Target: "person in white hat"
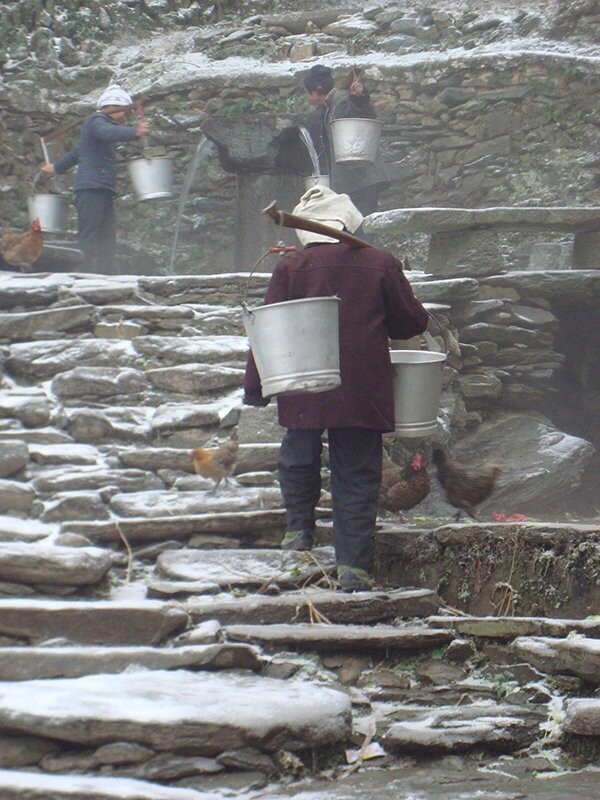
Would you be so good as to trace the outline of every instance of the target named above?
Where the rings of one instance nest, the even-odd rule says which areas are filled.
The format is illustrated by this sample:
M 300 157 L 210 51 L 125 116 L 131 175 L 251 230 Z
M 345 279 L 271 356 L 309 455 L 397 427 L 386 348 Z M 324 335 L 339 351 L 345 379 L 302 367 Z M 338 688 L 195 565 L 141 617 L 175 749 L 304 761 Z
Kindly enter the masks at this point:
M 339 296 L 340 386 L 328 391 L 277 396 L 279 424 L 287 430 L 281 445 L 278 464 L 280 486 L 286 510 L 287 532 L 280 547 L 289 550 L 309 550 L 314 545 L 315 511 L 321 492 L 321 468 L 322 434 L 327 428 L 333 514 L 334 543 L 339 587 L 346 592 L 370 589 L 378 495 L 382 472 L 382 433 L 395 431 L 392 365 L 389 352 L 389 339 L 408 339 L 426 330 L 429 314 L 415 297 L 399 261 L 390 254 L 370 246 L 360 248 L 323 235 L 297 229 L 297 235 L 305 249 L 280 261 L 274 269 L 265 298 L 265 304 L 323 296 Z M 363 217 L 348 196 L 319 185 L 306 191 L 292 214 L 352 233 L 360 226 Z M 244 387 L 244 403 L 264 407 L 271 399 L 263 396 L 256 363 L 251 353 L 247 362 Z
M 75 183 L 75 203 L 78 220 L 78 243 L 84 257 L 86 271 L 108 274 L 114 272 L 114 260 L 116 252 L 116 226 L 114 204 L 116 189 L 115 148 L 117 142 L 134 140 L 148 134 L 149 123 L 143 119 L 131 127 L 122 125 L 132 107 L 132 97 L 117 84 L 113 83 L 108 86 L 98 99 L 97 110 L 84 121 L 80 138 L 76 147 L 54 163 L 46 163 L 40 167 L 45 174 L 62 174 L 77 164 Z

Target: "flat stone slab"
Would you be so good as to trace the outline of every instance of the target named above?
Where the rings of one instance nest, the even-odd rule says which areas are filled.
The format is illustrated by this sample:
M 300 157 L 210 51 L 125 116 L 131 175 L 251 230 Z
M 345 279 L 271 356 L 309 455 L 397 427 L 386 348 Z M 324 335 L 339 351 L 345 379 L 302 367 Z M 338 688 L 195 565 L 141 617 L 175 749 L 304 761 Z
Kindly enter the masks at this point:
M 600 686 L 600 639 L 587 638 L 576 634 L 565 639 L 555 639 L 547 637 L 520 637 L 515 640 L 512 646 L 514 651 L 521 657 L 541 671 L 548 674 L 572 674 L 593 685 Z
M 537 617 L 520 617 L 466 616 L 458 617 L 432 616 L 427 619 L 427 623 L 433 627 L 449 628 L 460 635 L 500 639 L 515 639 L 522 636 L 565 637 L 573 631 L 591 637 L 600 639 L 600 620 L 556 619 Z
M 464 752 L 474 748 L 513 751 L 525 746 L 536 738 L 539 724 L 545 716 L 539 711 L 518 706 L 479 703 L 466 706 L 431 708 L 411 719 L 392 724 L 383 738 L 385 749 L 398 752 Z
M 0 770 L 0 794 L 3 800 L 56 800 L 80 800 L 85 797 L 94 800 L 222 800 L 223 796 L 220 792 L 198 792 L 192 789 L 170 787 L 144 781 L 126 778 L 99 777 L 82 775 L 54 775 L 50 774 L 8 770 Z
M 273 649 L 284 647 L 315 650 L 338 651 L 399 650 L 413 652 L 426 650 L 448 644 L 455 637 L 448 631 L 434 631 L 425 627 L 411 627 L 352 625 L 322 624 L 274 624 L 272 625 L 229 625 L 224 628 L 224 632 L 228 639 L 258 644 Z
M 195 534 L 220 534 L 256 538 L 265 530 L 280 528 L 285 525 L 285 509 L 271 509 L 269 510 L 221 513 L 207 513 L 177 517 L 123 518 L 118 521 L 119 527 L 130 543 L 139 543 L 188 538 Z M 98 542 L 122 542 L 115 520 L 109 520 L 104 522 L 65 522 L 62 527 L 62 531 L 78 533 Z
M 161 751 L 183 750 L 196 755 L 215 756 L 224 751 L 248 747 L 273 752 L 282 748 L 297 751 L 343 741 L 349 736 L 351 728 L 350 698 L 346 693 L 300 681 L 287 681 L 248 675 L 155 671 L 142 671 L 116 674 L 102 674 L 78 678 L 0 683 L 0 726 L 7 731 L 14 730 L 87 746 L 97 746 L 113 742 L 136 742 Z
M 309 587 L 303 590 L 288 592 L 278 596 L 256 595 L 237 597 L 222 595 L 213 597 L 191 598 L 181 605 L 195 622 L 217 619 L 223 624 L 244 623 L 272 624 L 279 623 L 306 622 L 324 616 L 329 622 L 343 624 L 376 624 L 399 618 L 422 617 L 428 615 L 428 609 L 438 609 L 440 601 L 437 595 L 429 589 L 412 589 L 353 593 L 346 593 Z
M 600 230 L 600 207 L 547 207 L 500 206 L 484 208 L 436 207 L 404 208 L 374 213 L 368 216 L 364 223 L 366 232 L 387 231 L 396 231 L 404 233 L 430 233 L 482 228 L 490 228 L 512 230 L 551 230 L 575 232 Z
M 221 586 L 262 586 L 273 582 L 280 586 L 296 587 L 332 571 L 336 565 L 332 547 L 315 548 L 311 553 L 301 553 L 271 549 L 245 549 L 205 551 L 201 550 L 175 550 L 162 553 L 157 560 L 157 572 L 167 578 L 185 580 L 200 580 L 217 583 Z
M 169 670 L 173 669 L 210 670 L 239 669 L 257 671 L 263 666 L 257 649 L 244 644 L 220 644 L 193 645 L 161 649 L 149 647 L 80 647 L 74 646 L 48 647 L 0 647 L 0 680 L 12 680 L 16 681 L 52 678 L 71 678 L 100 673 L 119 673 L 133 665 L 150 670 Z
M 567 700 L 566 710 L 562 725 L 562 728 L 565 733 L 587 736 L 600 736 L 600 699 L 596 698 L 579 698 Z
M 27 543 L 13 541 L 5 543 L 0 549 L 0 580 L 26 584 L 62 586 L 80 586 L 97 584 L 112 567 L 114 555 L 102 549 L 93 547 L 64 547 L 43 542 Z
M 173 606 L 154 600 L 139 602 L 97 601 L 64 601 L 0 599 L 0 634 L 20 639 L 37 642 L 59 637 L 70 641 L 88 644 L 125 645 L 156 645 L 184 629 L 188 622 L 188 616 L 184 611 Z
M 154 517 L 159 513 L 163 516 L 187 516 L 203 514 L 236 513 L 258 509 L 281 509 L 282 505 L 281 493 L 278 488 L 244 488 L 232 485 L 220 487 L 214 494 L 211 490 L 182 492 L 164 491 L 125 491 L 112 497 L 110 505 L 115 513 L 124 517 Z M 143 472 L 138 470 L 130 470 L 125 472 Z M 118 477 L 119 470 L 113 470 L 108 473 L 116 472 Z
M 12 541 L 31 542 L 41 540 L 58 533 L 58 526 L 53 524 L 48 524 L 40 522 L 36 520 L 16 518 L 16 517 L 2 515 L 0 518 L 0 541 L 5 542 Z

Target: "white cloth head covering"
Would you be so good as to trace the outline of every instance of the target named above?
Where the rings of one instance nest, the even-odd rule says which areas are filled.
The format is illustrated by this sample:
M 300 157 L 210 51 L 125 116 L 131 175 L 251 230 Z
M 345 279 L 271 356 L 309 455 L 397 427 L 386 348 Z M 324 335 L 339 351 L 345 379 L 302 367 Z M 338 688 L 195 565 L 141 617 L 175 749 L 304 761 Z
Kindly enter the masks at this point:
M 111 83 L 105 90 L 97 101 L 97 109 L 99 110 L 107 106 L 128 106 L 132 104 L 132 97 L 116 83 Z
M 302 196 L 298 204 L 293 210 L 294 215 L 322 223 L 337 230 L 345 229 L 352 233 L 359 228 L 363 220 L 363 216 L 351 201 L 347 194 L 338 194 L 325 185 L 316 185 L 307 190 Z M 320 234 L 296 229 L 296 234 L 303 245 L 316 242 L 334 243 L 339 240 Z

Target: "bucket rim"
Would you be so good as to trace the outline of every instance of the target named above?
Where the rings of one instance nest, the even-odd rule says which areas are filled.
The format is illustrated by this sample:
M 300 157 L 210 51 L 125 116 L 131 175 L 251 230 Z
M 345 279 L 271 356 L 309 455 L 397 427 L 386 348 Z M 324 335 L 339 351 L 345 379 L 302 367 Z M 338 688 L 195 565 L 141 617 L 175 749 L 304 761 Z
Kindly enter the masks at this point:
M 422 359 L 420 363 L 429 363 L 445 361 L 449 354 L 440 351 L 399 349 L 389 349 L 390 357 L 392 364 L 397 363 L 403 363 L 400 357 L 396 359 L 393 357 L 405 354 L 409 354 L 412 356 L 418 356 Z M 419 359 L 412 361 L 406 361 L 405 363 L 419 364 Z
M 330 125 L 335 125 L 338 123 L 356 122 L 363 123 L 373 123 L 378 125 L 382 127 L 384 122 L 380 119 L 367 117 L 340 117 L 330 121 Z
M 335 301 L 339 304 L 342 300 L 336 295 L 331 296 L 325 296 L 306 298 L 301 298 L 262 305 L 254 307 L 243 307 L 242 310 L 244 313 L 251 314 L 266 309 L 271 309 L 282 306 L 288 306 L 293 304 L 297 304 L 318 301 Z
M 128 164 L 143 162 L 162 161 L 168 161 L 173 162 L 174 158 L 170 156 L 143 156 L 139 157 L 133 158 L 127 160 Z

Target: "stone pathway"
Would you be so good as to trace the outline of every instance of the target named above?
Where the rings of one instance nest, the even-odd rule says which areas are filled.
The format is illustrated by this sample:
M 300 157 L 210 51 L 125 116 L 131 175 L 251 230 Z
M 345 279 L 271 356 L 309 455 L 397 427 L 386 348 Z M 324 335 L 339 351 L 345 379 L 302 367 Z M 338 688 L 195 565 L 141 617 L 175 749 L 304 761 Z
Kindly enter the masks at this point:
M 306 554 L 278 550 L 284 519 L 275 473 L 279 433 L 274 410 L 242 409 L 240 386 L 246 347 L 228 278 L 221 305 L 207 305 L 207 294 L 218 299 L 219 287 L 211 278 L 108 278 L 61 275 L 1 279 L 0 522 L 0 797 L 4 800 L 111 800 L 215 800 L 231 796 L 345 800 L 350 797 L 509 800 L 530 796 L 551 800 L 555 786 L 586 788 L 588 772 L 558 777 L 574 757 L 589 763 L 598 746 L 600 710 L 593 694 L 598 684 L 598 619 L 468 615 L 453 608 L 437 594 L 438 579 L 420 557 L 480 546 L 473 538 L 514 541 L 515 525 L 381 525 L 379 554 L 394 551 L 400 576 L 388 581 L 383 561 L 377 591 L 347 595 L 335 590 L 329 499 L 324 491 L 317 530 L 318 547 Z M 242 441 L 234 479 L 218 489 L 194 473 L 190 450 L 224 441 L 236 425 Z M 576 537 L 581 548 L 598 536 L 598 526 L 528 526 L 537 543 Z M 535 770 L 558 775 L 543 785 L 529 776 L 526 795 L 507 774 L 535 761 Z M 362 783 L 365 766 L 373 778 L 367 787 Z

